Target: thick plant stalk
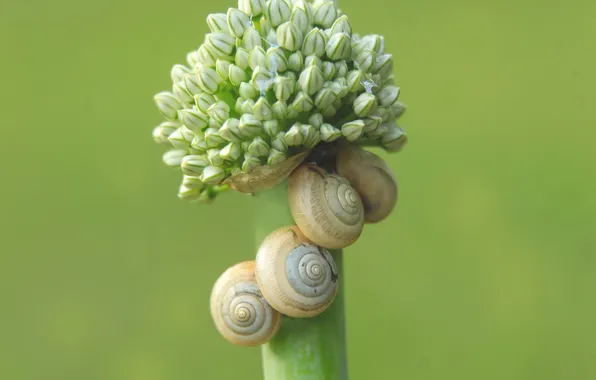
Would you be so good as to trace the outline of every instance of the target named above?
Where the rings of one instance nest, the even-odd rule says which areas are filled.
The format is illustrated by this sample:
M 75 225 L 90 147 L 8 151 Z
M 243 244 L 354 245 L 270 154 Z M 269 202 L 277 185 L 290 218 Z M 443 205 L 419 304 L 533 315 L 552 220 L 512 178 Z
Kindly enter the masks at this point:
M 348 380 L 348 373 L 346 351 L 346 342 L 343 285 L 345 280 L 343 276 L 343 263 L 342 250 L 330 250 L 338 268 L 340 288 L 337 297 L 327 310 L 314 318 L 295 319 L 284 316 L 280 330 L 274 338 L 262 347 L 262 355 L 265 380 Z M 266 236 L 277 228 L 294 224 L 289 207 L 286 181 L 272 189 L 258 193 L 255 197 L 255 214 L 257 218 L 255 222 L 257 250 Z

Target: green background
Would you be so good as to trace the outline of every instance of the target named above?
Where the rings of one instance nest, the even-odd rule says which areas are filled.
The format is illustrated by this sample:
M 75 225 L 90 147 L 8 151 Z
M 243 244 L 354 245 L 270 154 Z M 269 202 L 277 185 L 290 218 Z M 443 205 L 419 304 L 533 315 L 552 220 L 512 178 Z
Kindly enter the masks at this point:
M 596 184 L 595 165 L 596 1 L 439 1 L 339 0 L 357 32 L 385 34 L 387 50 L 394 54 L 402 99 L 409 107 L 402 124 L 411 138 L 404 152 L 386 157 L 401 182 L 399 209 L 384 223 L 367 227 L 361 239 L 346 252 L 346 291 L 350 370 L 353 379 L 596 379 Z M 223 340 L 213 327 L 207 304 L 212 285 L 223 269 L 254 256 L 252 199 L 238 194 L 227 194 L 210 206 L 191 205 L 176 199 L 179 174 L 161 164 L 162 149 L 152 142 L 151 131 L 161 119 L 151 97 L 170 86 L 169 69 L 203 41 L 207 13 L 226 10 L 232 1 L 81 1 L 1 0 L 0 5 L 0 106 L 2 110 L 0 205 L 0 379 L 166 380 L 261 378 L 260 350 L 236 347 Z

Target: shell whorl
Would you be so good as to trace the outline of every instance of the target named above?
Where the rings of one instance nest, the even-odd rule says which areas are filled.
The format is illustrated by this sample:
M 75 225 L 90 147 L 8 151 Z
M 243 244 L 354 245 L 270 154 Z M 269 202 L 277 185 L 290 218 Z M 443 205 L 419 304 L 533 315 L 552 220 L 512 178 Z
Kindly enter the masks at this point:
M 237 264 L 225 271 L 216 282 L 213 288 L 211 296 L 211 313 L 217 329 L 226 339 L 235 344 L 246 346 L 255 346 L 265 343 L 273 337 L 279 329 L 281 316 L 276 310 L 271 307 L 262 295 L 255 277 L 255 261 L 248 261 Z
M 297 318 L 311 317 L 320 314 L 331 304 L 338 290 L 338 269 L 332 257 L 328 251 L 311 243 L 295 225 L 278 229 L 271 233 L 263 242 L 257 254 L 256 263 L 256 277 L 264 296 L 272 307 L 283 314 Z
M 364 221 L 364 208 L 359 195 L 346 179 L 336 174 L 327 174 L 323 169 L 311 164 L 306 164 L 296 169 L 289 178 L 288 192 L 291 211 L 296 224 L 307 238 L 316 244 L 325 248 L 334 249 L 344 248 L 354 243 L 361 234 Z

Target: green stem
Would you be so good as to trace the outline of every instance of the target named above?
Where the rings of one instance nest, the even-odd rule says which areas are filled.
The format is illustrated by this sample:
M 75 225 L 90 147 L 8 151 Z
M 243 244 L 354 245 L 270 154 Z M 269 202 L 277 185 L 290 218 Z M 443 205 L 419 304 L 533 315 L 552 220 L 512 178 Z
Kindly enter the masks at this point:
M 330 250 L 338 268 L 340 287 L 337 297 L 327 310 L 314 318 L 295 319 L 283 316 L 280 332 L 269 342 L 262 346 L 262 354 L 265 380 L 348 380 L 348 375 L 346 353 L 346 345 L 343 282 L 343 263 L 342 250 Z M 288 205 L 287 183 L 285 182 L 272 189 L 259 193 L 255 196 L 257 208 L 255 212 L 257 218 L 255 224 L 257 243 L 257 248 L 265 237 L 277 228 L 294 224 Z

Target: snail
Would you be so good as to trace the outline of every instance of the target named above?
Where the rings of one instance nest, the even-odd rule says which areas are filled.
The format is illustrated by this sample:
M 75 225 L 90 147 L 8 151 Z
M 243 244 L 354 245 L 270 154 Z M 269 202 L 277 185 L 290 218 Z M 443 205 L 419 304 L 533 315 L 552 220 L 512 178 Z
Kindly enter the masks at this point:
M 287 226 L 275 230 L 266 237 L 259 248 L 256 258 L 256 279 L 264 297 L 274 309 L 285 315 L 296 318 L 304 318 L 316 316 L 326 310 L 335 298 L 338 288 L 338 269 L 332 257 L 328 251 L 311 243 L 296 226 Z
M 344 143 L 339 146 L 336 161 L 336 167 L 337 173 L 348 180 L 360 195 L 364 206 L 364 219 L 366 223 L 376 223 L 386 218 L 393 210 L 396 204 L 398 196 L 398 185 L 394 173 L 384 160 L 372 153 L 352 144 Z
M 296 224 L 307 238 L 319 246 L 331 249 L 345 248 L 356 241 L 362 232 L 364 221 L 364 209 L 360 196 L 345 178 L 335 174 L 329 174 L 321 168 L 312 164 L 306 164 L 298 167 L 288 178 L 288 193 L 291 212 Z
M 243 346 L 255 346 L 263 344 L 270 340 L 279 330 L 281 319 L 280 313 L 272 308 L 262 295 L 255 278 L 255 260 L 242 262 L 231 267 L 224 272 L 215 283 L 211 294 L 210 305 L 211 313 L 217 329 L 225 339 L 235 344 Z

